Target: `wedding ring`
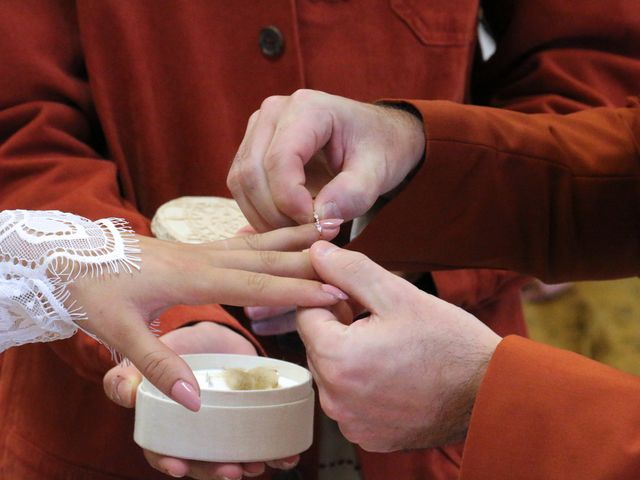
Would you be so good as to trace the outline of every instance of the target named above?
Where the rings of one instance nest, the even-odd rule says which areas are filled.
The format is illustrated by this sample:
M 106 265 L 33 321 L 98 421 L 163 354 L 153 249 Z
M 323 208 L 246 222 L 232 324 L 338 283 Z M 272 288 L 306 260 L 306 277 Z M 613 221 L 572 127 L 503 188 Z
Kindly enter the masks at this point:
M 322 226 L 320 223 L 320 219 L 318 214 L 317 214 L 314 210 L 313 215 L 315 222 L 315 227 L 319 234 L 322 234 Z

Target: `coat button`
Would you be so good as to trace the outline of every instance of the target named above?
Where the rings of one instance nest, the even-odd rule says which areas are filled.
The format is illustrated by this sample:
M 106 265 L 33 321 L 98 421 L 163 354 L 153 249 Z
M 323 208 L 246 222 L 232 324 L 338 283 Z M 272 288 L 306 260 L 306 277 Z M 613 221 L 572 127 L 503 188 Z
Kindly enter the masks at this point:
M 260 31 L 259 40 L 260 49 L 265 56 L 273 59 L 278 57 L 284 52 L 284 37 L 278 28 L 272 25 L 265 27 Z

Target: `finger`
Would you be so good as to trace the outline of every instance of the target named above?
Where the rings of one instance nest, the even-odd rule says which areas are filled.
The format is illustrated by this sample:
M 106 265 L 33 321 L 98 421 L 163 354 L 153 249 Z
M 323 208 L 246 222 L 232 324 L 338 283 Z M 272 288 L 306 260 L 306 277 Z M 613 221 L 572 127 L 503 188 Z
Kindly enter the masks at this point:
M 258 476 L 264 473 L 266 467 L 264 462 L 252 462 L 250 463 L 246 463 L 242 464 L 243 474 L 249 478 Z
M 315 243 L 310 250 L 310 256 L 314 269 L 323 280 L 336 286 L 345 292 L 370 312 L 382 314 L 390 312 L 403 306 L 399 293 L 409 284 L 397 276 L 378 265 L 361 253 L 339 248 L 328 242 L 321 241 Z
M 241 479 L 243 475 L 243 471 L 242 466 L 236 463 L 224 463 L 202 462 L 191 460 L 189 463 L 189 475 L 194 478 L 206 480 L 216 480 L 224 478 L 231 479 Z
M 232 329 L 224 325 L 208 321 L 201 321 L 196 324 L 170 331 L 161 337 L 162 341 L 174 351 L 181 354 L 212 353 L 225 353 L 249 355 L 257 355 L 255 348 L 249 340 Z
M 298 454 L 293 456 L 282 459 L 266 462 L 269 467 L 282 470 L 288 470 L 293 468 L 299 463 L 300 457 Z
M 358 163 L 345 168 L 320 190 L 315 200 L 316 212 L 321 219 L 338 217 L 351 220 L 366 213 L 374 204 L 381 193 L 377 187 L 378 177 L 370 166 L 377 163 L 373 160 L 362 159 Z
M 333 239 L 339 232 L 341 223 L 343 223 L 341 219 L 328 219 L 320 223 L 320 233 L 314 223 L 291 227 L 287 227 L 260 234 L 251 234 L 239 236 L 211 243 L 206 245 L 207 248 L 218 250 L 266 250 L 289 251 L 299 251 L 307 248 L 316 241 L 320 239 L 327 240 Z
M 310 279 L 316 279 L 317 275 L 312 266 L 308 253 L 296 252 L 285 252 L 269 250 L 263 251 L 234 250 L 226 252 L 213 251 L 209 257 L 211 260 L 210 264 L 216 268 L 224 268 L 254 272 L 268 273 L 272 275 Z
M 161 391 L 174 400 L 192 411 L 199 411 L 201 402 L 199 387 L 191 369 L 182 358 L 160 341 L 148 328 L 145 322 L 140 319 L 125 322 L 117 332 L 110 335 L 109 344 L 128 359 L 140 372 L 147 379 Z
M 242 210 L 247 209 L 247 217 L 252 225 L 259 231 L 264 231 L 292 224 L 292 220 L 278 210 L 273 201 L 263 164 L 264 157 L 273 136 L 280 113 L 286 103 L 284 97 L 272 96 L 264 100 L 259 111 L 254 114 L 250 119 L 247 131 L 234 161 L 228 177 L 228 185 L 234 197 L 239 196 L 238 200 Z
M 107 372 L 103 378 L 103 387 L 106 395 L 115 403 L 126 408 L 132 408 L 135 406 L 137 387 L 142 380 L 142 376 L 136 367 L 128 362 L 123 362 L 114 367 Z
M 307 182 L 304 167 L 327 143 L 332 138 L 333 118 L 328 109 L 314 107 L 317 93 L 301 91 L 291 96 L 287 110 L 283 111 L 264 159 L 264 168 L 274 203 L 278 210 L 301 224 L 311 221 L 313 212 L 313 199 L 306 186 Z
M 229 171 L 227 179 L 227 186 L 235 199 L 244 215 L 252 226 L 258 231 L 266 231 L 270 229 L 268 224 L 256 209 L 246 193 L 247 190 L 254 188 L 251 183 L 259 180 L 260 176 L 264 177 L 261 164 L 252 163 L 253 158 L 262 158 L 260 151 L 257 151 L 255 156 L 251 153 L 257 150 L 254 144 L 254 139 L 255 125 L 260 115 L 260 109 L 252 114 L 249 118 L 245 135 L 235 156 Z
M 164 293 L 168 304 L 197 304 L 220 303 L 229 305 L 244 306 L 254 305 L 275 306 L 297 305 L 302 306 L 318 306 L 331 305 L 348 298 L 344 293 L 335 287 L 311 280 L 282 277 L 266 274 L 232 269 L 202 268 L 197 270 L 176 272 L 171 288 L 167 288 Z
M 296 327 L 295 319 L 296 313 L 294 309 L 290 311 L 273 317 L 251 322 L 251 330 L 257 335 L 264 336 L 279 335 L 295 331 Z
M 342 324 L 330 310 L 325 308 L 301 308 L 297 310 L 296 321 L 296 326 L 299 334 L 306 348 L 311 364 L 319 352 L 329 352 L 334 350 L 342 335 L 346 333 L 348 326 Z
M 274 307 L 254 306 L 244 307 L 244 312 L 246 317 L 253 321 L 258 321 L 281 315 L 290 312 L 295 311 L 295 306 Z
M 271 230 L 272 228 L 269 224 L 258 212 L 251 201 L 247 197 L 243 190 L 231 190 L 231 187 L 230 190 L 234 199 L 238 204 L 243 214 L 249 223 L 249 226 L 256 232 L 263 232 Z
M 186 460 L 170 457 L 162 456 L 144 449 L 143 451 L 145 458 L 150 465 L 157 470 L 170 476 L 176 478 L 181 478 L 185 476 L 189 473 L 189 464 Z
M 154 468 L 160 471 L 176 477 L 188 475 L 192 478 L 206 480 L 225 477 L 231 479 L 237 479 L 242 478 L 243 470 L 242 466 L 238 464 L 228 464 L 187 460 L 164 456 L 144 449 L 144 455 L 148 463 Z
M 196 461 L 189 461 L 189 475 L 194 478 L 205 480 L 217 480 L 225 478 L 230 480 L 241 479 L 243 476 L 243 469 L 241 465 L 237 464 L 231 464 Z

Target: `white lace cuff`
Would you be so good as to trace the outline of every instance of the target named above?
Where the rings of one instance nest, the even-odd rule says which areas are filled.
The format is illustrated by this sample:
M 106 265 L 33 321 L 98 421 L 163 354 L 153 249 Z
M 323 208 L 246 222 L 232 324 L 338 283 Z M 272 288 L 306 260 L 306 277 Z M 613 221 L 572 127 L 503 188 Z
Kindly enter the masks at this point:
M 80 306 L 69 301 L 68 285 L 80 276 L 116 273 L 123 269 L 129 272 L 139 268 L 140 258 L 135 255 L 141 251 L 135 245 L 137 241 L 125 220 L 114 218 L 101 219 L 94 222 L 76 215 L 55 211 L 8 210 L 0 212 L 0 352 L 10 347 L 33 342 L 41 342 L 67 338 L 76 333 L 78 326 L 75 322 L 86 318 Z

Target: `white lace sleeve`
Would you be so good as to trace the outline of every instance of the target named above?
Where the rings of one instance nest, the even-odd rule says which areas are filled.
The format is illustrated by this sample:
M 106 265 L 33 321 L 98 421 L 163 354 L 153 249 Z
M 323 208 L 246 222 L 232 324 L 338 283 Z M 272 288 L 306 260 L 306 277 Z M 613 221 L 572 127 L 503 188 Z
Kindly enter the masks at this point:
M 137 241 L 125 220 L 113 218 L 103 219 L 94 222 L 76 215 L 55 211 L 38 211 L 12 210 L 0 212 L 0 352 L 10 347 L 32 342 L 43 342 L 71 337 L 77 330 L 76 321 L 86 318 L 81 307 L 70 302 L 67 285 L 79 276 L 118 272 L 121 268 L 129 272 L 139 268 L 140 257 L 134 256 L 141 251 L 135 245 Z

